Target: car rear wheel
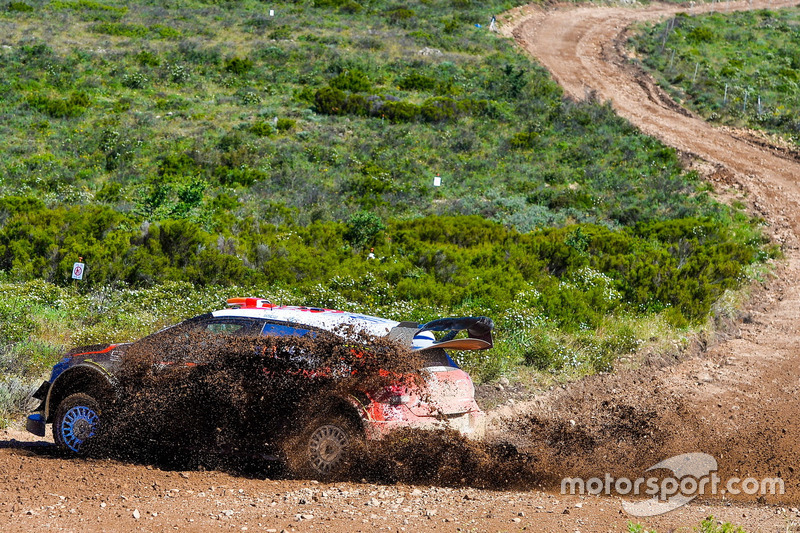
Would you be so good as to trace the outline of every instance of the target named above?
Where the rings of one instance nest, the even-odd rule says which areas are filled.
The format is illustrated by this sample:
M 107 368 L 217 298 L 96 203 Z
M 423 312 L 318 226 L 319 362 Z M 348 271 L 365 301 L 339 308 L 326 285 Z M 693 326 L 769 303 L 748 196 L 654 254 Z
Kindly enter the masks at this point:
M 87 449 L 85 444 L 88 439 L 95 435 L 100 422 L 101 412 L 99 404 L 93 397 L 83 393 L 76 393 L 65 398 L 58 406 L 53 423 L 53 433 L 56 444 L 63 449 L 74 454 L 85 454 Z
M 286 449 L 287 463 L 293 474 L 304 477 L 323 480 L 340 477 L 348 472 L 353 463 L 353 453 L 356 445 L 363 440 L 363 436 L 354 423 L 346 417 L 337 415 L 324 415 L 314 419 L 305 425 L 304 430 L 295 438 L 290 440 L 290 446 Z

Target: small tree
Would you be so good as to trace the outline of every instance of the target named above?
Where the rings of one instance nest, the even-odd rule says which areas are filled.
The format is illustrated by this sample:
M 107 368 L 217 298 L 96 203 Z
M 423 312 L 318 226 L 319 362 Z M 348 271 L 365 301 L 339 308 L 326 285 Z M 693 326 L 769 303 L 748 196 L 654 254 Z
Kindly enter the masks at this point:
M 350 216 L 347 222 L 347 229 L 344 235 L 345 240 L 349 242 L 354 248 L 362 248 L 368 245 L 375 244 L 380 233 L 386 229 L 386 227 L 380 217 L 368 211 L 360 211 Z

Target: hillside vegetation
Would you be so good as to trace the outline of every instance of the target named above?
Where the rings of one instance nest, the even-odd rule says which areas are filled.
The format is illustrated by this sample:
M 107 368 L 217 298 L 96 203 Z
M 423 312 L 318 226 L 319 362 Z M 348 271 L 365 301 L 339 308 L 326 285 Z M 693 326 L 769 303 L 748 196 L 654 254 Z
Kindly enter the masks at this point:
M 794 144 L 800 142 L 800 13 L 797 9 L 763 10 L 726 14 L 719 13 L 695 16 L 681 14 L 663 23 L 642 28 L 632 42 L 643 58 L 643 63 L 678 100 L 707 119 L 720 124 L 749 127 L 780 135 Z
M 490 17 L 512 4 L 463 0 L 387 1 L 311 0 L 269 5 L 251 0 L 164 2 L 26 1 L 0 4 L 0 288 L 5 328 L 0 330 L 5 388 L 0 387 L 0 409 L 17 401 L 66 345 L 132 339 L 187 316 L 220 307 L 226 297 L 254 293 L 284 303 L 333 307 L 419 321 L 448 314 L 493 316 L 499 341 L 494 351 L 460 356 L 460 361 L 481 380 L 517 369 L 559 375 L 612 370 L 618 357 L 730 311 L 731 293 L 773 254 L 761 232 L 761 222 L 714 201 L 696 174 L 684 171 L 675 152 L 638 132 L 601 101 L 568 101 L 545 72 L 488 27 Z M 81 256 L 87 263 L 86 280 L 72 283 L 70 266 Z

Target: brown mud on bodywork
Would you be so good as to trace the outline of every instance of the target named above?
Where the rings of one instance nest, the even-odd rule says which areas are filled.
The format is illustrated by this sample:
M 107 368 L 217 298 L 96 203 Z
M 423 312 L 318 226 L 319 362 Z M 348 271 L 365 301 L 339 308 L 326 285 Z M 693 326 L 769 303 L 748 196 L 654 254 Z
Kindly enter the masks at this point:
M 285 447 L 309 419 L 325 411 L 342 398 L 359 398 L 400 381 L 424 391 L 425 353 L 411 351 L 389 339 L 351 332 L 300 337 L 229 336 L 173 328 L 172 335 L 162 335 L 130 345 L 117 372 L 119 397 L 103 413 L 104 422 L 88 445 L 90 454 L 171 467 L 214 467 L 245 475 L 260 475 L 264 463 L 259 458 L 276 455 L 291 463 L 291 447 Z M 530 456 L 518 453 L 515 447 L 504 443 L 485 444 L 471 440 L 452 430 L 424 430 L 401 429 L 378 441 L 355 441 L 349 477 L 387 483 L 418 483 L 496 488 L 537 485 L 541 479 Z M 185 341 L 188 334 L 193 336 L 191 343 Z
M 411 384 L 422 384 L 418 355 L 387 339 L 351 333 L 345 337 L 321 333 L 314 337 L 274 337 L 217 335 L 176 327 L 170 336 L 159 335 L 150 343 L 146 339 L 129 346 L 117 375 L 118 398 L 103 412 L 106 421 L 91 442 L 90 452 L 141 461 L 184 460 L 201 462 L 220 453 L 247 455 L 271 455 L 277 452 L 275 444 L 295 430 L 307 412 L 317 412 L 335 406 L 326 404 L 350 396 L 357 398 L 367 392 L 376 392 L 400 379 Z M 185 342 L 190 333 L 193 342 Z

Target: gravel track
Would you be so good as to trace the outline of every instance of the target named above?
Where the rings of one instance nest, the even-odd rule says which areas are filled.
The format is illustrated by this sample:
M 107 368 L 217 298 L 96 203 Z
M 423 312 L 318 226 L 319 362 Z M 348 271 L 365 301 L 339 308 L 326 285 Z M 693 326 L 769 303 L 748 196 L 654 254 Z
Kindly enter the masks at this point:
M 554 484 L 525 490 L 489 491 L 475 488 L 369 484 L 365 482 L 322 483 L 300 480 L 250 478 L 213 471 L 173 471 L 110 460 L 61 458 L 47 442 L 14 428 L 0 432 L 0 530 L 5 531 L 274 531 L 627 531 L 628 520 L 666 531 L 689 530 L 708 514 L 755 531 L 797 531 L 800 478 L 798 471 L 800 369 L 796 363 L 800 292 L 800 253 L 797 248 L 800 196 L 797 181 L 800 169 L 794 154 L 751 132 L 715 129 L 679 107 L 625 57 L 626 32 L 633 23 L 666 17 L 680 11 L 695 13 L 712 8 L 654 4 L 644 8 L 555 6 L 545 10 L 528 6 L 500 15 L 501 30 L 548 68 L 570 97 L 609 100 L 621 116 L 685 154 L 687 163 L 699 169 L 723 196 L 742 197 L 768 221 L 771 236 L 782 245 L 786 259 L 773 279 L 757 287 L 746 314 L 715 339 L 699 339 L 678 363 L 589 378 L 525 402 L 493 411 L 494 439 L 510 441 L 536 458 L 541 469 L 551 478 L 607 472 L 634 478 L 654 463 L 677 453 L 702 451 L 718 458 L 721 476 L 782 476 L 788 492 L 759 502 L 718 497 L 695 502 L 664 515 L 645 519 L 627 516 L 614 496 L 562 496 Z M 794 2 L 726 2 L 725 10 L 793 6 Z

